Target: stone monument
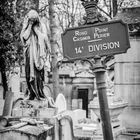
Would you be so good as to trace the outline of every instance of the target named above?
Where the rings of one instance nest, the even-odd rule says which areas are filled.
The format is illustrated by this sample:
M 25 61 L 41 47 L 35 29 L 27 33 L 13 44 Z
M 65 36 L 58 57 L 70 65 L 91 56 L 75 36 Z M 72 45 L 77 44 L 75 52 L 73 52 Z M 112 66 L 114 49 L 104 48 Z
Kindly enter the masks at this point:
M 47 114 L 54 114 L 56 110 L 55 109 L 55 107 L 53 99 L 52 99 L 50 94 L 46 93 L 45 94 L 46 90 L 44 90 L 44 70 L 46 62 L 49 62 L 50 48 L 49 40 L 48 39 L 47 34 L 47 30 L 46 25 L 42 21 L 39 16 L 38 12 L 32 9 L 25 15 L 21 32 L 20 36 L 21 38 L 22 43 L 25 48 L 25 75 L 27 86 L 27 99 L 21 100 L 17 100 L 14 104 L 13 114 L 14 116 L 18 114 L 18 116 L 27 116 L 36 117 L 40 117 L 41 113 L 43 117 L 47 117 Z

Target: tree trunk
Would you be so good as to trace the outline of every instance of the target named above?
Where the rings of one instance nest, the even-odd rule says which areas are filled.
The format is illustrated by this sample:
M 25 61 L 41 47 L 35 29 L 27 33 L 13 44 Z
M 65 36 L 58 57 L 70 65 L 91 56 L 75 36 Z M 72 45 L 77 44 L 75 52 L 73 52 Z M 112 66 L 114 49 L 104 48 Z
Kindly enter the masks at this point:
M 11 116 L 13 103 L 14 93 L 10 91 L 6 92 L 5 102 L 4 105 L 3 112 L 2 116 Z
M 6 93 L 8 90 L 7 80 L 6 75 L 5 69 L 1 71 L 2 77 L 2 83 L 4 90 L 3 97 L 5 100 Z
M 50 28 L 51 34 L 50 41 L 51 45 L 52 57 L 52 74 L 53 90 L 53 97 L 55 101 L 57 94 L 58 96 L 59 86 L 59 77 L 58 73 L 57 60 L 57 55 L 56 51 L 57 47 L 57 34 L 56 36 L 57 30 L 57 23 L 55 11 L 55 4 L 54 6 L 55 0 L 49 0 L 49 8 L 50 24 Z
M 2 57 L 1 56 L 0 61 L 1 67 L 0 65 L 1 78 L 2 82 L 1 80 L 2 83 L 1 83 L 3 87 L 4 91 L 4 92 L 0 94 L 3 94 L 3 98 L 5 99 L 5 96 L 8 89 L 7 81 L 6 72 L 6 68 L 5 59 Z

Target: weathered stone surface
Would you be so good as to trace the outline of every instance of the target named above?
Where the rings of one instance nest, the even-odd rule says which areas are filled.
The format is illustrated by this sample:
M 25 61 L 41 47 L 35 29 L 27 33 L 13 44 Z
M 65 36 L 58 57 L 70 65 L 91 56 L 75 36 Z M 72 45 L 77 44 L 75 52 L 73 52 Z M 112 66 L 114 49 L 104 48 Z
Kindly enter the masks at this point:
M 17 140 L 45 140 L 48 138 L 46 137 L 51 137 L 52 139 L 54 132 L 53 126 L 49 126 L 45 124 L 43 125 L 24 125 L 20 127 L 15 129 L 13 128 L 9 129 L 11 128 L 9 128 L 6 130 L 0 132 L 0 140 L 14 140 L 12 139 Z
M 140 66 L 140 55 L 139 46 L 140 40 L 137 38 L 130 38 L 130 41 L 131 47 L 128 51 L 128 52 L 124 54 L 120 54 L 115 56 L 115 92 L 116 96 L 120 96 L 121 97 L 126 101 L 128 102 L 128 107 L 122 112 L 121 117 L 120 115 L 123 124 L 126 128 L 135 129 L 139 129 L 140 127 L 140 120 L 139 122 L 140 114 L 140 75 L 139 73 L 140 69 L 139 64 Z
M 131 7 L 127 8 L 123 8 L 120 12 L 118 12 L 114 19 L 120 19 L 129 24 L 133 24 L 138 23 L 140 22 L 140 15 L 139 17 L 140 13 L 140 7 Z
M 39 117 L 42 118 L 53 118 L 57 113 L 57 108 L 43 108 L 39 110 Z
M 1 116 L 3 112 L 4 102 L 6 102 L 2 99 L 0 99 L 0 114 Z
M 9 91 L 6 93 L 6 96 L 4 104 L 3 112 L 3 116 L 10 116 L 12 112 L 12 108 L 14 96 L 14 93 Z
M 86 111 L 81 109 L 77 109 L 73 111 L 69 110 L 64 112 L 63 115 L 67 115 L 71 117 L 73 122 L 73 126 L 77 125 L 79 120 L 87 118 L 86 117 Z

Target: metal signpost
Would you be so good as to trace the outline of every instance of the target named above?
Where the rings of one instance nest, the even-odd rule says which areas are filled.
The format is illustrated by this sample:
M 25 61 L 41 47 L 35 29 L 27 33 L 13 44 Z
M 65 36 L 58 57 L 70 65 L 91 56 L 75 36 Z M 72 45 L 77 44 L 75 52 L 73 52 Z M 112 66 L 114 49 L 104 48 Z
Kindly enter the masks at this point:
M 65 57 L 69 59 L 73 59 L 88 58 L 92 57 L 96 55 L 103 56 L 113 54 L 118 54 L 126 52 L 127 50 L 130 46 L 129 41 L 127 24 L 124 23 L 120 20 L 117 21 L 107 22 L 106 23 L 82 26 L 83 27 L 71 28 L 67 29 L 62 35 L 62 40 L 64 56 Z
M 104 140 L 113 140 L 113 136 L 110 119 L 109 110 L 106 92 L 105 69 L 101 63 L 101 59 L 100 56 L 104 56 L 116 54 L 125 53 L 130 46 L 129 39 L 127 24 L 124 23 L 120 20 L 116 21 L 113 21 L 104 23 L 96 24 L 92 24 L 74 28 L 70 28 L 65 31 L 62 35 L 62 41 L 64 57 L 65 57 L 71 60 L 82 59 L 86 59 L 92 65 L 92 69 L 95 74 L 99 100 L 100 109 L 100 113 L 102 124 L 103 136 Z M 95 66 L 94 67 L 93 63 L 89 60 L 85 58 L 94 58 L 95 62 Z M 96 3 L 95 1 L 91 1 L 91 2 Z M 100 57 L 95 57 L 95 56 L 99 56 Z M 93 7 L 95 6 L 93 3 Z

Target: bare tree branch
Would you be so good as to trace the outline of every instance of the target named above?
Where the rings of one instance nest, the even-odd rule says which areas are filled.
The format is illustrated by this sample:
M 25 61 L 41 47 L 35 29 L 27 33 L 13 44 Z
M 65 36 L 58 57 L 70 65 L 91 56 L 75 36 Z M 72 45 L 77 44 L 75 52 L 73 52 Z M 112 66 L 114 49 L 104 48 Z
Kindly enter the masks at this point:
M 109 14 L 99 7 L 97 5 L 97 8 L 105 14 L 111 19 L 113 18 L 109 15 Z
M 47 4 L 45 5 L 40 9 L 39 8 L 39 12 L 42 12 L 46 10 L 46 8 L 50 5 Z

